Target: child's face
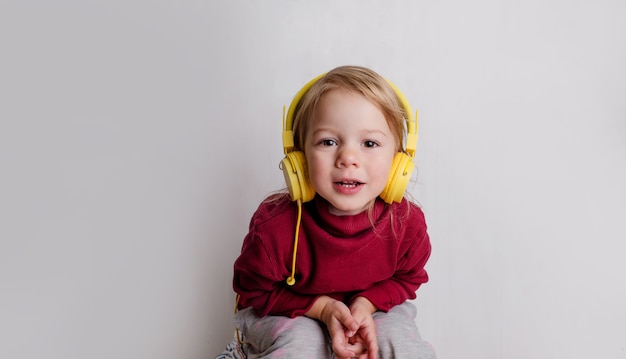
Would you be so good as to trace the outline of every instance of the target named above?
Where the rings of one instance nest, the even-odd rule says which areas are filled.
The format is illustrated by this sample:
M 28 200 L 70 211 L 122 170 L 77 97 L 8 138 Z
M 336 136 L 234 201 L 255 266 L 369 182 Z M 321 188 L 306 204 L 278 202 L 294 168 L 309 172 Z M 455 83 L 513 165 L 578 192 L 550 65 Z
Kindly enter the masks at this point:
M 382 192 L 387 182 L 397 147 L 396 140 L 379 108 L 359 93 L 342 90 L 331 90 L 322 97 L 305 139 L 304 150 L 308 166 L 310 180 L 316 192 L 331 203 L 331 213 L 338 215 L 353 215 L 364 211 L 372 200 Z

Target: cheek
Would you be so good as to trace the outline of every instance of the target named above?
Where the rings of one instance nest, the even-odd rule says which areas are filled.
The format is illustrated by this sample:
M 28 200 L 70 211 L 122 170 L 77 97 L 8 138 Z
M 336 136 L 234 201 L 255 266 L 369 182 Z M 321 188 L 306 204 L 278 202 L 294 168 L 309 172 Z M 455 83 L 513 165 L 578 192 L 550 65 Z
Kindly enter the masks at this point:
M 307 161 L 308 177 L 316 191 L 322 190 L 320 189 L 327 184 L 332 172 L 333 166 L 332 162 L 327 157 L 323 156 L 307 156 Z
M 394 152 L 394 155 L 390 157 L 387 157 L 383 160 L 379 162 L 378 173 L 382 176 L 388 177 L 391 171 L 392 166 L 394 162 L 395 154 Z
M 309 172 L 309 176 L 313 176 L 320 173 L 325 168 L 324 159 L 318 156 L 311 156 L 307 155 L 306 157 L 307 165 Z

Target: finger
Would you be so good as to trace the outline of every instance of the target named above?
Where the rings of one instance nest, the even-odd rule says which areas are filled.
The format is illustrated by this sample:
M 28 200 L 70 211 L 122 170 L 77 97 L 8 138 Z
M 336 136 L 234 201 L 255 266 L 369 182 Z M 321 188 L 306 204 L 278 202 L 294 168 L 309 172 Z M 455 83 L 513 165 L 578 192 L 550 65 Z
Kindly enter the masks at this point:
M 376 342 L 374 342 L 368 349 L 367 347 L 365 358 L 370 359 L 376 359 L 378 355 L 378 347 Z
M 365 347 L 364 343 L 358 342 L 357 343 L 351 344 L 346 345 L 346 349 L 350 350 L 351 351 L 357 356 L 367 351 L 366 347 Z
M 333 353 L 334 351 L 336 357 L 339 358 L 352 358 L 356 357 L 356 354 L 352 351 L 349 350 L 345 348 L 336 348 L 334 344 L 333 347 Z
M 344 326 L 346 330 L 346 334 L 348 337 L 352 337 L 360 327 L 358 321 L 354 318 L 346 306 L 345 310 L 341 310 L 336 317 L 339 322 Z
M 352 337 L 356 334 L 359 329 L 359 324 L 354 319 L 350 318 L 342 322 L 343 327 L 344 326 L 345 330 L 345 334 L 348 338 Z
M 348 342 L 348 338 L 343 333 L 343 331 L 334 331 L 330 332 L 331 336 L 331 340 L 333 352 L 335 353 L 338 358 L 353 358 L 356 353 L 353 348 Z
M 361 337 L 367 352 L 366 358 L 371 359 L 376 359 L 378 352 L 378 347 L 376 335 L 374 328 L 368 328 L 365 330 L 362 329 L 359 333 Z
M 371 354 L 372 352 L 365 341 L 359 333 L 352 338 L 350 338 L 354 340 L 351 341 L 354 346 L 350 348 L 356 353 L 359 359 L 367 359 L 372 357 Z M 375 343 L 374 348 L 373 356 L 375 359 L 378 350 Z

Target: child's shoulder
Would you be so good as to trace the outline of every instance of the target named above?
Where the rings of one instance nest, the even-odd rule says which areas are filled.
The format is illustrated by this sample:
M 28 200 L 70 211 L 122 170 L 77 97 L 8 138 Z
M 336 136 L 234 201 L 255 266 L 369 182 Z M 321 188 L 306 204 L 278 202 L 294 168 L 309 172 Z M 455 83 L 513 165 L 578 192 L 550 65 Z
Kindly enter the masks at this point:
M 294 213 L 293 209 L 295 206 L 295 202 L 291 201 L 289 197 L 288 193 L 274 193 L 265 198 L 259 205 L 254 215 L 255 220 L 262 222 L 270 219 L 279 217 L 286 212 L 290 213 Z
M 391 205 L 395 216 L 401 221 L 404 222 L 408 220 L 409 223 L 414 223 L 420 225 L 424 225 L 426 224 L 424 212 L 423 211 L 419 204 L 405 198 L 399 203 L 394 203 Z

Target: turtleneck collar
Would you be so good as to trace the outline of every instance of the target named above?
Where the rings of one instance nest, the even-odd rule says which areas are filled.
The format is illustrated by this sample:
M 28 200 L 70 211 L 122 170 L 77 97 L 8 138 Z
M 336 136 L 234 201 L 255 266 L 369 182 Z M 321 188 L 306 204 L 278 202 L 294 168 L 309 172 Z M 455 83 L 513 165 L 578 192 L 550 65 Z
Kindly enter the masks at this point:
M 355 215 L 338 216 L 330 213 L 329 209 L 330 203 L 317 194 L 313 202 L 314 202 L 317 214 L 315 221 L 331 235 L 337 237 L 354 237 L 367 230 L 371 230 L 373 223 L 378 223 L 380 218 L 388 213 L 389 207 L 379 198 L 376 199 L 370 215 L 367 209 L 360 213 Z

